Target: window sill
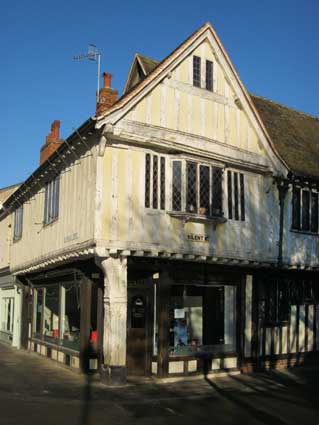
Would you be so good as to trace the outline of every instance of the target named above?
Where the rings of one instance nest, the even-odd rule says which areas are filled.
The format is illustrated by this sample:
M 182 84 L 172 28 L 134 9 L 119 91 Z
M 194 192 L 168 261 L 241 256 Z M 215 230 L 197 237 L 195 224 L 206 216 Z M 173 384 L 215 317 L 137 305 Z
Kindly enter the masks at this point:
M 289 230 L 293 233 L 297 233 L 297 234 L 313 236 L 319 237 L 319 233 L 317 233 L 309 231 L 293 229 L 291 229 Z
M 18 238 L 13 238 L 13 243 L 17 243 L 22 240 L 22 236 Z
M 58 221 L 58 217 L 54 219 L 53 219 L 49 222 L 43 222 L 43 228 L 45 228 L 51 225 L 52 225 Z
M 197 222 L 212 223 L 217 224 L 224 223 L 228 220 L 223 216 L 206 216 L 194 213 L 187 212 L 171 211 L 166 212 L 171 216 L 182 220 L 186 223 L 186 222 L 191 221 Z

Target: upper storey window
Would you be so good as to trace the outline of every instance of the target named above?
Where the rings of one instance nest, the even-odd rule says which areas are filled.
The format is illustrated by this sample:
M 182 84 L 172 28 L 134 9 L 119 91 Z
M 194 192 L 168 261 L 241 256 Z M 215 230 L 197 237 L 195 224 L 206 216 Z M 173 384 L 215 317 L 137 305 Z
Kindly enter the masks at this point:
M 193 56 L 193 85 L 196 87 L 201 87 L 201 58 L 197 56 Z
M 44 214 L 44 224 L 48 224 L 52 222 L 58 218 L 59 212 L 59 203 L 60 181 L 60 177 L 59 175 L 45 185 L 45 191 Z
M 223 172 L 221 168 L 197 163 L 192 161 L 174 160 L 172 166 L 172 210 L 192 213 L 210 217 L 219 216 L 223 216 L 222 205 L 222 178 Z
M 14 219 L 14 233 L 13 238 L 14 240 L 18 240 L 21 239 L 22 235 L 23 221 L 23 206 L 20 206 L 19 208 L 15 210 Z
M 319 206 L 318 201 L 319 195 L 317 191 L 295 187 L 293 190 L 292 207 L 292 229 L 297 230 L 314 233 L 319 233 Z
M 197 56 L 193 56 L 193 85 L 196 87 L 202 87 L 202 75 L 201 58 Z M 203 77 L 203 81 L 205 81 L 205 88 L 210 91 L 214 91 L 213 76 L 213 62 L 209 60 L 206 60 L 205 66 L 203 72 L 205 72 L 205 75 Z
M 165 169 L 166 165 L 165 161 L 165 157 L 148 153 L 147 153 L 145 157 L 145 207 L 149 208 L 165 210 Z
M 206 89 L 212 91 L 213 91 L 213 62 L 206 60 Z
M 228 170 L 227 175 L 227 180 L 228 202 L 228 217 L 229 219 L 245 221 L 245 193 L 244 174 L 233 171 Z

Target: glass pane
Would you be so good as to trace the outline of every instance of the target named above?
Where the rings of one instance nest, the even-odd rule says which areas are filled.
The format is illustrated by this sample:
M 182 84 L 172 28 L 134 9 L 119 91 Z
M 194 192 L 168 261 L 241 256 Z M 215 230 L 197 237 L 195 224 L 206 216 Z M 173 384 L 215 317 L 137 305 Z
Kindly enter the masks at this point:
M 161 162 L 160 181 L 160 202 L 160 206 L 162 210 L 165 210 L 165 197 L 166 193 L 165 188 L 165 158 L 163 157 L 161 157 L 160 162 Z
M 206 61 L 206 89 L 212 91 L 213 91 L 213 64 L 211 61 L 207 60 Z
M 200 205 L 199 214 L 208 215 L 209 215 L 209 206 L 210 184 L 210 170 L 208 166 L 202 166 L 201 164 L 200 169 Z
M 187 162 L 187 192 L 186 209 L 188 212 L 197 213 L 197 164 L 192 162 Z
M 215 216 L 219 216 L 223 215 L 222 200 L 222 179 L 223 173 L 222 169 L 213 167 L 212 170 L 212 181 L 213 179 L 212 188 L 212 215 Z
M 65 304 L 64 308 L 65 310 L 63 317 L 63 328 L 64 328 L 62 337 L 64 346 L 74 349 L 78 351 L 80 348 L 80 285 L 77 283 L 72 283 L 74 284 L 65 285 Z
M 318 203 L 318 193 L 312 192 L 311 195 L 311 231 L 315 233 L 318 233 L 318 222 L 319 218 Z
M 220 286 L 216 287 L 188 285 L 172 286 L 170 302 L 170 335 L 169 352 L 170 356 L 180 356 L 195 355 L 199 353 L 215 353 L 232 352 L 236 350 L 236 286 Z
M 292 209 L 292 228 L 298 230 L 300 229 L 300 207 L 301 203 L 300 194 L 300 189 L 296 188 L 293 189 Z
M 228 198 L 228 215 L 229 219 L 232 219 L 233 217 L 233 211 L 232 192 L 232 175 L 231 171 L 228 171 L 227 174 L 227 180 Z
M 146 154 L 145 163 L 145 207 L 148 208 L 150 207 L 150 169 L 151 165 L 150 160 L 150 154 Z
M 58 341 L 59 335 L 59 286 L 46 287 L 45 299 L 44 316 L 44 336 L 46 340 L 54 342 Z
M 153 158 L 153 208 L 156 209 L 158 208 L 158 156 L 154 155 Z
M 244 175 L 240 173 L 240 197 L 241 215 L 241 220 L 244 221 L 245 221 L 245 194 L 244 179 Z
M 307 190 L 303 190 L 302 193 L 302 230 L 309 231 L 310 229 L 310 192 Z
M 42 317 L 43 297 L 43 289 L 41 288 L 36 290 L 35 291 L 35 310 L 34 315 L 35 313 L 34 322 L 34 330 L 36 335 L 38 336 L 42 335 L 42 328 L 41 330 L 42 322 Z
M 200 87 L 201 85 L 201 61 L 200 57 L 194 56 L 193 57 L 193 85 L 197 87 Z
M 239 220 L 239 198 L 238 193 L 239 195 L 238 188 L 238 173 L 234 172 L 233 174 L 234 178 L 234 208 L 235 220 Z
M 172 207 L 173 211 L 181 211 L 181 162 L 179 161 L 174 161 L 173 164 L 173 177 L 172 198 Z

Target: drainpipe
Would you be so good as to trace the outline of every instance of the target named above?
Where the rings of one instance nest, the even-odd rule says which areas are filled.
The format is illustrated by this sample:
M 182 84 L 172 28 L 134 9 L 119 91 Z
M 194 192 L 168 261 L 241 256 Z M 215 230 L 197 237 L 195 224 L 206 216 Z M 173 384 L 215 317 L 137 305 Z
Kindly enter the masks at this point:
M 279 206 L 280 210 L 279 225 L 279 232 L 278 251 L 278 255 L 277 264 L 278 268 L 282 267 L 283 261 L 283 242 L 284 220 L 284 212 L 285 200 L 289 185 L 287 180 L 278 179 L 277 181 L 277 185 L 279 196 Z

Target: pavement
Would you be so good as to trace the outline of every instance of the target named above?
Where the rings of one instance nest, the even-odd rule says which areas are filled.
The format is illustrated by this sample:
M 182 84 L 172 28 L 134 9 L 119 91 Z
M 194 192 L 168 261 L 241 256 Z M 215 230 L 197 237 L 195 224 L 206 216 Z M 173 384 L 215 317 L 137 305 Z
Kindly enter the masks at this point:
M 261 425 L 319 425 L 319 367 L 300 367 L 282 371 L 276 371 L 247 375 L 237 375 L 212 378 L 186 379 L 167 383 L 160 383 L 156 380 L 132 381 L 123 387 L 109 388 L 100 383 L 96 377 L 87 377 L 65 368 L 50 360 L 33 353 L 16 350 L 0 342 L 0 425 L 129 425 L 133 424 L 170 425 L 206 424 L 221 425 Z

